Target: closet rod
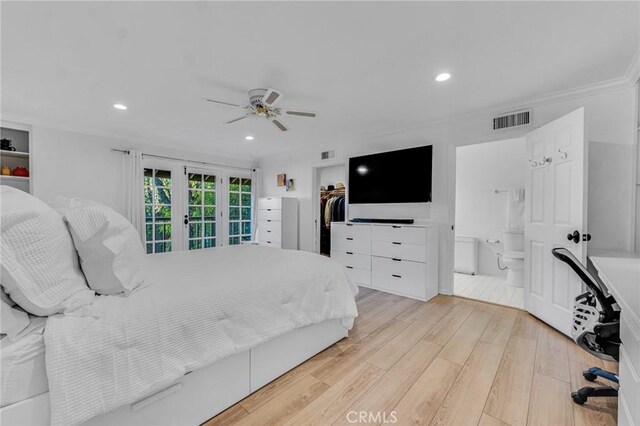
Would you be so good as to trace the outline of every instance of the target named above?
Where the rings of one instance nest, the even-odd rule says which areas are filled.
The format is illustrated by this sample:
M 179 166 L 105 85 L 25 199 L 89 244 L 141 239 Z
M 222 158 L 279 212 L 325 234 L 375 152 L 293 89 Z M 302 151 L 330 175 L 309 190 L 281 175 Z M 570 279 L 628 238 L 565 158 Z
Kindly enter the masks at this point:
M 246 171 L 255 171 L 255 168 L 249 168 L 213 163 L 185 159 L 173 157 L 164 156 L 152 154 L 142 153 L 142 155 L 148 157 L 153 158 L 164 159 L 174 161 L 187 162 L 187 163 L 204 165 L 221 167 L 241 170 Z M 127 150 L 112 148 L 111 151 L 114 152 L 120 152 L 124 154 L 129 155 L 131 150 Z

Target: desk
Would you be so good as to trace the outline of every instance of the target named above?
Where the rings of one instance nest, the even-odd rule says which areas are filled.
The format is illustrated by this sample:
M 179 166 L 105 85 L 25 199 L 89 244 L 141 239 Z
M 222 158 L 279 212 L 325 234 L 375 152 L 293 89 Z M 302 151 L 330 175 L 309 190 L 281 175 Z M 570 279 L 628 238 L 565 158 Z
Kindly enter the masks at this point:
M 640 425 L 640 253 L 628 252 L 597 252 L 590 253 L 589 260 L 596 270 L 599 276 L 619 304 L 621 310 L 620 327 L 620 336 L 622 343 L 620 350 L 620 363 L 619 368 L 620 388 L 618 406 L 618 425 Z

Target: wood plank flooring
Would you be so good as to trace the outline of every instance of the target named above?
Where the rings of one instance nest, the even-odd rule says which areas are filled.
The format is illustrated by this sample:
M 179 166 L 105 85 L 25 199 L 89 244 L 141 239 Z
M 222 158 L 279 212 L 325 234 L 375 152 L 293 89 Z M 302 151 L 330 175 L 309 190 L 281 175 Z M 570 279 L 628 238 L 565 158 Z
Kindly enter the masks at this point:
M 504 278 L 484 275 L 471 275 L 458 273 L 454 273 L 454 294 L 463 297 L 523 309 L 523 289 L 509 286 Z
M 439 296 L 425 303 L 362 288 L 357 300 L 360 314 L 349 336 L 264 387 L 210 420 L 204 425 L 333 425 L 394 423 L 398 425 L 559 425 L 616 425 L 617 404 L 614 398 L 600 399 L 579 407 L 570 400 L 570 391 L 588 384 L 580 373 L 590 366 L 615 367 L 588 354 L 563 335 L 523 311 L 450 296 Z

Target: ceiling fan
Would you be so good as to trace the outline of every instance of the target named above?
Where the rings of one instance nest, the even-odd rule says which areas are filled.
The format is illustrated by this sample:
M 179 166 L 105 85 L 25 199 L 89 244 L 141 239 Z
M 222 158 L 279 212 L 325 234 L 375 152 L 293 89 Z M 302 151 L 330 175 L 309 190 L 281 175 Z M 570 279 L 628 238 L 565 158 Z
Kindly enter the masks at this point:
M 272 122 L 278 129 L 284 132 L 290 129 L 282 123 L 279 117 L 283 114 L 294 116 L 313 118 L 317 116 L 317 113 L 308 111 L 290 110 L 275 106 L 283 97 L 282 93 L 270 88 L 271 89 L 253 89 L 248 92 L 249 98 L 249 105 L 242 105 L 205 98 L 204 99 L 209 102 L 240 108 L 246 111 L 244 115 L 225 122 L 227 125 L 252 116 L 261 116 Z

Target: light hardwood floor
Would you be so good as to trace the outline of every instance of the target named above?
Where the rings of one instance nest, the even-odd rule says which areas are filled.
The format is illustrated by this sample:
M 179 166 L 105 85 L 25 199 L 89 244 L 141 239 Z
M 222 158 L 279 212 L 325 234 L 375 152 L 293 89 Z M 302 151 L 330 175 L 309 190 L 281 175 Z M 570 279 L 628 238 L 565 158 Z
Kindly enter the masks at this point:
M 523 289 L 509 286 L 504 278 L 484 275 L 471 275 L 458 273 L 454 273 L 454 294 L 462 297 L 514 307 L 523 309 Z
M 385 421 L 401 425 L 555 425 L 616 425 L 616 400 L 609 398 L 579 406 L 571 402 L 570 391 L 589 384 L 582 378 L 581 371 L 593 365 L 615 370 L 617 365 L 603 362 L 583 351 L 569 339 L 523 311 L 449 296 L 439 296 L 425 303 L 362 288 L 357 300 L 359 316 L 349 336 L 264 387 L 210 420 L 205 425 L 352 424 L 363 411 L 366 416 L 360 424 L 379 424 Z

